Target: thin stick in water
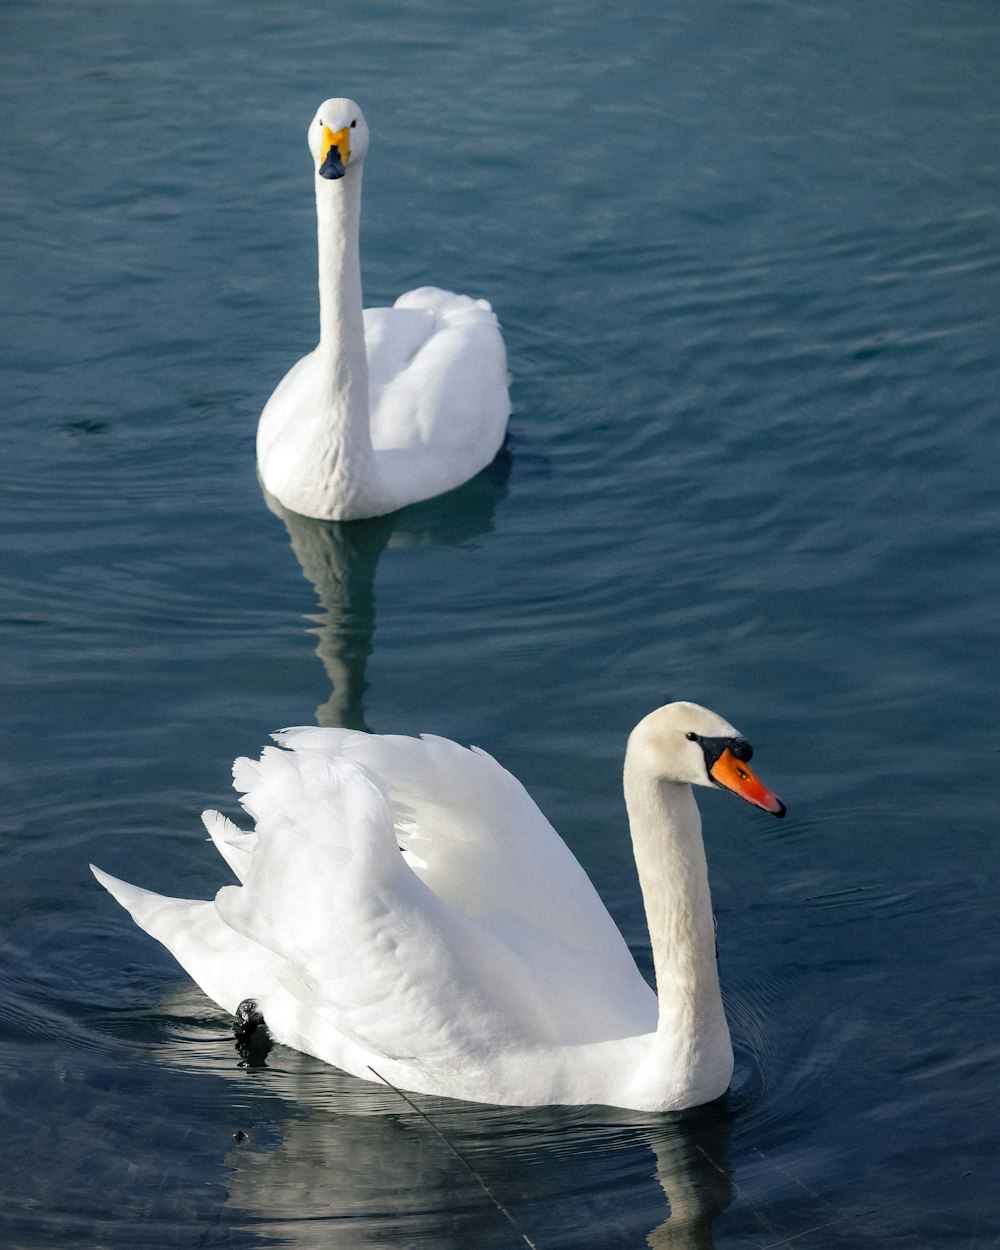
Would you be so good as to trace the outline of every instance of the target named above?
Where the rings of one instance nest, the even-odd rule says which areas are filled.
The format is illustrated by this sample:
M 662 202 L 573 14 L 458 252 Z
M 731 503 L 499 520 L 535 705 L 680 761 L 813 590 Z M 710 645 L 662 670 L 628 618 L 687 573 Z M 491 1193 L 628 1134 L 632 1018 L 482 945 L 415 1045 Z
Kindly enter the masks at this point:
M 479 1174 L 448 1138 L 433 1122 L 428 1115 L 411 1100 L 405 1093 L 368 1064 L 369 1069 L 374 1075 L 408 1104 L 428 1125 L 475 1180 L 501 1215 L 506 1219 L 524 1243 L 533 1250 L 537 1250 L 536 1243 L 530 1240 Z

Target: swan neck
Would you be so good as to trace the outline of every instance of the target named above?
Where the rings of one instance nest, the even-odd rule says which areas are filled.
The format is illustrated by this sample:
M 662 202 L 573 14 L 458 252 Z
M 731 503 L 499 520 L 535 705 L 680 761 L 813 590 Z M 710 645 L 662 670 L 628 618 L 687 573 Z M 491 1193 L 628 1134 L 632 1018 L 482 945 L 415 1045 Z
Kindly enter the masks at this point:
M 349 168 L 341 179 L 328 180 L 316 175 L 320 341 L 316 352 L 319 420 L 314 443 L 316 478 L 323 483 L 324 499 L 309 513 L 337 519 L 385 514 L 399 505 L 382 481 L 373 447 L 369 401 L 369 379 L 365 336 L 359 248 L 362 167 Z
M 352 438 L 370 446 L 368 419 L 368 372 L 365 345 L 359 245 L 361 193 L 361 171 L 359 167 L 332 181 L 316 176 L 320 319 L 319 353 L 323 386 L 334 414 L 350 431 Z
M 714 922 L 699 811 L 690 787 L 644 774 L 626 758 L 625 793 L 637 868 L 644 901 L 654 963 L 659 1010 L 657 1038 L 680 1061 L 701 1062 L 707 1038 L 720 1038 L 725 1049 L 729 1042 L 718 978 Z

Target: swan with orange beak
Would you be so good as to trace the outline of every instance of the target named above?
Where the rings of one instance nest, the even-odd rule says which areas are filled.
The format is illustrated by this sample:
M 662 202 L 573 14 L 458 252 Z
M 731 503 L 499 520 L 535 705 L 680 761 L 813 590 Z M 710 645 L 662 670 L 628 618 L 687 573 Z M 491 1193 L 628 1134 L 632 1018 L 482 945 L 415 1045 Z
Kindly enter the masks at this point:
M 735 1061 L 721 993 L 708 869 L 694 787 L 722 786 L 777 817 L 785 806 L 749 769 L 750 746 L 726 719 L 696 703 L 674 702 L 650 712 L 630 734 L 622 773 L 629 829 L 647 922 L 655 979 L 651 987 L 585 871 L 518 781 L 487 753 L 431 736 L 418 739 L 311 726 L 285 730 L 258 760 L 238 759 L 233 777 L 254 827 L 245 831 L 215 811 L 203 816 L 212 840 L 241 883 L 225 885 L 209 902 L 164 898 L 95 870 L 96 876 L 142 927 L 167 946 L 209 996 L 235 1016 L 241 1045 L 263 1018 L 271 1037 L 367 1080 L 383 1079 L 400 1089 L 502 1105 L 599 1104 L 655 1112 L 692 1107 L 719 1097 L 729 1085 Z

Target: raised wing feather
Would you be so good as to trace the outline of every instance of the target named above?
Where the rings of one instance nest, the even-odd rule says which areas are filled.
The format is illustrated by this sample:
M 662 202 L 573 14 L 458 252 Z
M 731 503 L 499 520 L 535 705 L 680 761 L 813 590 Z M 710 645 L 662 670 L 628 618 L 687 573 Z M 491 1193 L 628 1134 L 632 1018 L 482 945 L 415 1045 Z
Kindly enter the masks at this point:
M 237 760 L 235 779 L 255 820 L 258 840 L 243 886 L 222 888 L 215 901 L 218 914 L 229 927 L 283 959 L 282 985 L 307 1009 L 322 1012 L 347 1039 L 373 1053 L 408 1062 L 473 1061 L 492 1052 L 498 1041 L 524 1044 L 550 1033 L 548 1006 L 541 1002 L 515 953 L 440 900 L 408 867 L 397 847 L 388 795 L 378 780 L 352 761 L 320 752 L 285 752 L 271 748 L 257 761 Z
M 656 998 L 640 975 L 624 941 L 584 871 L 518 781 L 486 753 L 433 737 L 374 736 L 345 730 L 304 728 L 287 731 L 278 738 L 298 756 L 327 760 L 341 758 L 359 765 L 382 785 L 395 838 L 407 857 L 394 856 L 394 870 L 422 882 L 438 906 L 422 901 L 426 911 L 462 928 L 461 942 L 481 941 L 497 962 L 483 977 L 495 996 L 497 1014 L 513 1012 L 550 1040 L 573 1042 L 619 1036 L 655 1028 Z
M 217 813 L 206 813 L 206 828 L 243 885 L 223 886 L 212 903 L 165 898 L 96 873 L 144 929 L 164 943 L 208 994 L 231 1012 L 244 997 L 256 997 L 277 1038 L 362 1076 L 381 1057 L 401 1063 L 418 1088 L 422 1067 L 435 1077 L 450 1066 L 465 1079 L 503 1054 L 639 1035 L 656 1027 L 656 1002 L 586 875 L 519 783 L 487 754 L 436 738 L 377 737 L 348 730 L 303 728 L 287 731 L 256 760 L 237 760 L 233 778 L 256 829 L 246 834 Z

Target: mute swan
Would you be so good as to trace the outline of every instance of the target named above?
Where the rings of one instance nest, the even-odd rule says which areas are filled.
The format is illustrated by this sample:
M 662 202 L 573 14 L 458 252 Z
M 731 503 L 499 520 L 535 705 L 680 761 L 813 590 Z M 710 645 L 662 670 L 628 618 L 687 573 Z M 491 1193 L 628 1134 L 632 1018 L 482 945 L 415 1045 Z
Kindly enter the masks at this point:
M 274 1038 L 368 1080 L 378 1075 L 407 1090 L 508 1105 L 603 1104 L 656 1112 L 698 1105 L 723 1094 L 731 1078 L 733 1057 L 717 976 L 713 918 L 699 814 L 690 786 L 721 786 L 780 818 L 786 809 L 746 765 L 752 748 L 727 721 L 696 704 L 678 701 L 648 714 L 630 734 L 623 771 L 626 804 L 650 933 L 659 999 L 640 974 L 627 946 L 582 868 L 517 780 L 487 754 L 437 737 L 410 738 L 312 726 L 283 731 L 257 761 L 237 759 L 233 779 L 256 829 L 246 834 L 216 811 L 202 817 L 215 845 L 240 880 L 206 902 L 161 897 L 93 869 L 97 878 L 147 932 L 165 944 L 210 998 L 232 1013 L 254 998 Z
M 370 139 L 362 109 L 350 99 L 329 99 L 321 105 L 308 130 L 308 142 L 315 164 L 319 254 L 320 344 L 288 372 L 265 405 L 258 426 L 257 455 L 260 477 L 267 491 L 293 512 L 321 519 L 344 520 L 377 516 L 455 488 L 489 464 L 502 444 L 510 411 L 505 346 L 490 303 L 427 286 L 403 294 L 392 308 L 362 309 L 359 239 L 362 170 Z

